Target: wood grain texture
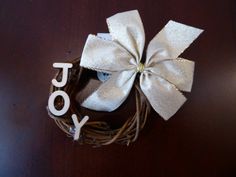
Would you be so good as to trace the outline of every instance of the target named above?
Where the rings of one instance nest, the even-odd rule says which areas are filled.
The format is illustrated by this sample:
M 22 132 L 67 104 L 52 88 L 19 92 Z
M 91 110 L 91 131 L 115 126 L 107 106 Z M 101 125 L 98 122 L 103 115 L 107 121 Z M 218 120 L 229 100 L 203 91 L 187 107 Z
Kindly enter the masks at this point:
M 236 4 L 234 0 L 180 0 L 176 1 L 172 0 L 133 0 L 125 1 L 105 0 L 101 1 L 83 0 L 0 0 L 0 90 L 0 177 L 7 177 L 145 177 L 236 177 L 236 20 Z M 134 9 L 138 9 L 144 24 L 147 42 L 171 19 L 206 30 L 181 56 L 196 61 L 195 78 L 192 92 L 187 95 L 188 100 L 182 108 L 167 123 L 163 120 L 153 111 L 137 142 L 129 146 L 112 145 L 99 148 L 92 148 L 88 146 L 80 146 L 64 135 L 48 116 L 45 108 L 47 104 L 49 84 L 55 72 L 52 68 L 52 62 L 66 61 L 80 56 L 85 41 L 89 33 L 106 32 L 107 30 L 105 19 L 115 13 Z

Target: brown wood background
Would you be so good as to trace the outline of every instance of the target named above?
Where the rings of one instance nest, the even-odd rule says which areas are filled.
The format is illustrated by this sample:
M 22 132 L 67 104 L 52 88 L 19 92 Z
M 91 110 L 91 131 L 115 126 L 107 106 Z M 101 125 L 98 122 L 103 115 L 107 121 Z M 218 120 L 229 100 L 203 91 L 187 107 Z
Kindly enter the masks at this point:
M 0 0 L 0 7 L 0 145 L 0 177 L 153 177 L 236 177 L 236 5 L 235 0 L 175 0 L 102 0 Z M 67 61 L 80 55 L 88 33 L 107 32 L 105 19 L 115 13 L 138 8 L 143 21 L 148 41 L 171 19 L 206 30 L 181 56 L 196 61 L 195 78 L 192 92 L 187 95 L 188 100 L 182 108 L 167 122 L 163 121 L 153 110 L 147 124 L 138 141 L 128 147 L 117 145 L 95 148 L 88 146 L 80 146 L 67 137 L 54 123 L 48 116 L 45 108 L 47 104 L 49 85 L 55 71 L 52 67 L 52 62 Z

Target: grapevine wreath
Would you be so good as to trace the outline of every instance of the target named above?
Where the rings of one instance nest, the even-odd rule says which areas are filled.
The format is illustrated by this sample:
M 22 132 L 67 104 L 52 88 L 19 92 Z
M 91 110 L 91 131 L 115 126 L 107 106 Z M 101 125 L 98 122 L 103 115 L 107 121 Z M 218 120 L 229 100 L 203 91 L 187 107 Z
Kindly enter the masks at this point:
M 109 33 L 99 33 L 96 35 L 89 35 L 85 44 L 81 57 L 77 58 L 71 62 L 61 63 L 54 63 L 52 66 L 59 69 L 52 81 L 48 103 L 48 112 L 50 117 L 54 119 L 59 128 L 82 144 L 90 144 L 96 146 L 107 145 L 113 143 L 125 144 L 128 145 L 136 140 L 140 132 L 144 127 L 149 113 L 152 107 L 163 119 L 167 120 L 174 115 L 186 100 L 185 96 L 180 92 L 191 91 L 193 79 L 194 66 L 194 62 L 186 59 L 180 58 L 179 55 L 200 35 L 203 30 L 172 21 L 169 21 L 165 26 L 150 42 L 147 47 L 144 63 L 142 63 L 145 40 L 145 36 L 142 22 L 137 10 L 133 10 L 113 15 L 107 19 Z M 82 106 L 95 112 L 101 111 L 112 112 L 121 106 L 129 95 L 131 91 L 135 98 L 135 111 L 133 115 L 128 117 L 120 127 L 113 127 L 107 121 L 90 118 L 79 110 Z M 85 98 L 79 106 L 75 96 L 78 94 L 78 87 L 83 81 L 83 77 L 89 77 L 86 73 L 89 70 L 96 72 L 101 83 L 89 96 Z

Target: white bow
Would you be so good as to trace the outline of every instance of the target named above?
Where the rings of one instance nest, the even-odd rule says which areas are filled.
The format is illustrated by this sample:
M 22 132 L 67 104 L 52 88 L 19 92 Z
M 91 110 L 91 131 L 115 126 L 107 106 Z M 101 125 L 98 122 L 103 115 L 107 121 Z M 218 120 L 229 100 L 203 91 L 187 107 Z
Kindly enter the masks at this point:
M 140 87 L 143 92 L 156 112 L 166 120 L 168 120 L 182 106 L 186 99 L 180 91 L 191 91 L 194 67 L 194 62 L 178 57 L 200 34 L 203 30 L 192 27 L 172 21 L 169 21 L 163 29 L 152 39 L 147 48 L 146 55 L 146 60 L 144 64 L 140 63 L 145 43 L 145 36 L 142 22 L 137 10 L 115 14 L 107 19 L 110 34 L 112 37 L 112 41 L 102 39 L 94 35 L 89 35 L 83 50 L 80 66 L 94 70 L 112 74 L 110 79 L 105 82 L 82 103 L 84 107 L 99 111 L 112 111 L 118 108 L 127 98 L 136 78 L 137 73 L 140 73 Z

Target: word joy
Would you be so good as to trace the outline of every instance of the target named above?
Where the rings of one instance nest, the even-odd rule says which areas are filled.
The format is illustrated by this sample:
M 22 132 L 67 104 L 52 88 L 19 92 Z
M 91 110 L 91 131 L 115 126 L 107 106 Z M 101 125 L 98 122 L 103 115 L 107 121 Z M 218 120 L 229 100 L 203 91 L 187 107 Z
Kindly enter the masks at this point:
M 70 106 L 70 99 L 68 95 L 65 91 L 61 90 L 56 90 L 58 91 L 54 91 L 49 97 L 48 102 L 48 108 L 51 113 L 56 116 L 61 116 L 65 114 L 68 110 Z M 52 79 L 52 84 L 56 87 L 60 88 L 65 86 L 67 82 L 68 78 L 68 70 L 74 66 L 70 63 L 54 63 L 53 66 L 55 68 L 62 69 L 62 77 L 61 81 L 57 81 L 56 79 Z M 78 140 L 80 135 L 80 131 L 83 125 L 88 121 L 89 118 L 90 117 L 86 116 L 79 122 L 76 114 L 72 114 L 71 117 L 75 126 L 74 140 Z M 54 105 L 55 99 L 59 96 L 60 96 L 63 98 L 64 102 L 64 106 L 59 110 L 55 108 L 55 103 Z

